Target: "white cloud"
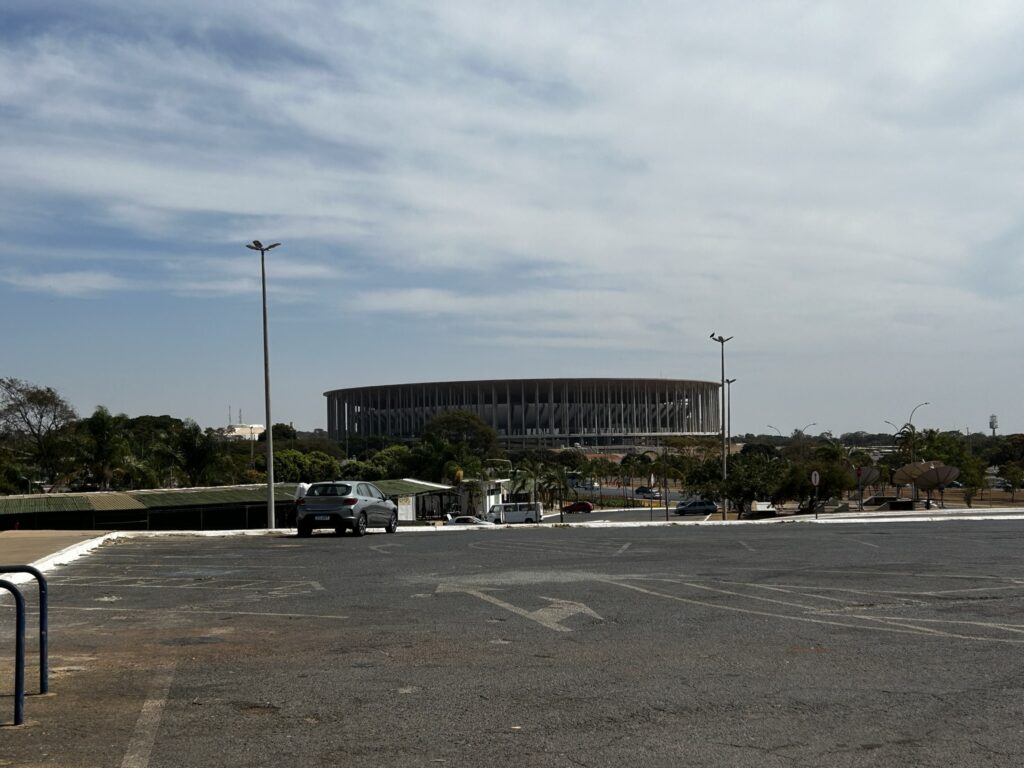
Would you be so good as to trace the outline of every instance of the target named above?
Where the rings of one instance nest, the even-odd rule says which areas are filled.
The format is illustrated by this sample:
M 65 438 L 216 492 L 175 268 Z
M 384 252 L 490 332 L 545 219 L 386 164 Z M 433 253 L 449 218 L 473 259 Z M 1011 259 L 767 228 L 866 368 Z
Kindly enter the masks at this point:
M 835 368 L 889 344 L 913 357 L 926 355 L 937 328 L 959 349 L 973 350 L 988 330 L 1009 346 L 1016 339 L 996 297 L 1020 291 L 1018 156 L 1024 109 L 1019 85 L 1024 55 L 1017 51 L 1024 15 L 1015 2 L 869 2 L 549 3 L 390 2 L 348 5 L 325 2 L 178 3 L 152 7 L 111 0 L 44 32 L 5 38 L 0 51 L 0 196 L 29 215 L 4 216 L 14 247 L 0 248 L 5 285 L 80 296 L 142 286 L 174 295 L 226 297 L 258 291 L 258 268 L 237 249 L 256 236 L 286 243 L 270 260 L 271 290 L 280 299 L 332 309 L 347 321 L 355 313 L 408 321 L 419 329 L 472 320 L 471 338 L 512 347 L 523 337 L 572 357 L 586 370 L 600 350 L 637 349 L 639 366 L 674 346 L 699 355 L 710 325 L 744 336 L 779 359 L 769 366 L 784 381 L 793 367 L 783 361 L 810 346 Z M 396 331 L 389 341 L 401 349 L 409 335 Z M 515 305 L 514 322 L 495 307 Z
M 61 295 L 71 297 L 85 297 L 97 294 L 103 294 L 132 288 L 132 282 L 108 273 L 80 271 L 45 273 L 28 273 L 13 271 L 0 272 L 0 281 L 24 290 Z

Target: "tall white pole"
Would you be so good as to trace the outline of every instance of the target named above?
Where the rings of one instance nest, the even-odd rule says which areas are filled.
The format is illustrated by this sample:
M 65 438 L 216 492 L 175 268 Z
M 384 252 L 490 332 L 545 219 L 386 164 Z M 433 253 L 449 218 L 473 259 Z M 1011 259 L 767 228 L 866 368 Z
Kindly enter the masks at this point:
M 262 318 L 263 329 L 266 427 L 267 459 L 267 526 L 272 529 L 276 527 L 275 511 L 273 460 L 273 448 L 270 377 L 268 331 L 268 320 L 266 286 L 265 252 L 277 247 L 281 244 L 276 242 L 265 247 L 259 240 L 255 240 L 245 246 L 251 250 L 259 251 L 261 255 Z
M 261 257 L 262 303 L 265 392 L 267 463 L 267 526 L 272 529 L 276 527 L 275 514 L 273 448 L 271 405 L 270 371 L 269 362 L 268 325 L 266 290 L 265 255 L 265 249 L 260 249 Z
M 710 338 L 720 344 L 721 350 L 721 364 L 720 415 L 722 462 L 723 482 L 727 479 L 728 473 L 726 445 L 727 417 L 727 400 L 724 355 L 724 344 L 733 338 L 712 333 Z M 728 500 L 723 495 L 722 516 L 723 520 L 727 519 Z
M 916 433 L 913 426 L 913 421 L 914 415 L 919 408 L 931 404 L 927 401 L 917 405 L 911 410 L 908 423 L 911 442 L 910 453 L 910 460 L 913 464 L 916 459 Z M 916 502 L 919 498 L 916 482 L 916 477 L 912 481 L 912 500 Z

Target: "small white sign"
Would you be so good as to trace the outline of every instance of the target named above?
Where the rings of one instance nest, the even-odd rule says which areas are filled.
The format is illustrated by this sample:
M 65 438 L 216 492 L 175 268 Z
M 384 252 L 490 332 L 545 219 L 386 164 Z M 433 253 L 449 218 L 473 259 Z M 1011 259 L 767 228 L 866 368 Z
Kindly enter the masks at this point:
M 811 474 L 811 482 L 816 489 L 819 485 L 820 479 L 820 475 L 818 471 L 814 470 Z

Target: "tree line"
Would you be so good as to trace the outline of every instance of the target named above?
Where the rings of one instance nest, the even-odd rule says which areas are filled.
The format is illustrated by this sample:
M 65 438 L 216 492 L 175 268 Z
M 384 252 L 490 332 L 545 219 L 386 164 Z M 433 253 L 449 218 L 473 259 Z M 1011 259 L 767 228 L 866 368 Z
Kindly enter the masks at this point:
M 621 487 L 624 497 L 630 494 L 635 483 L 679 487 L 696 496 L 729 500 L 736 508 L 747 508 L 754 499 L 807 504 L 814 495 L 810 472 L 819 471 L 818 498 L 830 498 L 856 488 L 855 467 L 877 467 L 884 493 L 894 471 L 914 458 L 958 467 L 968 503 L 985 485 L 986 470 L 993 466 L 1015 488 L 1024 483 L 1024 435 L 996 437 L 917 429 L 907 424 L 894 435 L 857 432 L 835 438 L 827 433 L 816 438 L 796 431 L 791 437 L 746 435 L 742 450 L 728 458 L 728 478 L 723 477 L 718 437 L 666 438 L 657 450 L 634 450 L 617 461 L 578 450 L 502 450 L 495 430 L 471 413 L 452 410 L 430 420 L 417 442 L 349 439 L 348 454 L 334 441 L 300 435 L 287 424 L 273 424 L 275 478 L 282 482 L 308 482 L 344 476 L 370 480 L 412 478 L 455 485 L 476 478 L 508 477 L 513 493 L 554 504 L 578 495 L 576 480 L 583 478 Z M 57 391 L 14 378 L 0 378 L 0 493 L 11 494 L 51 488 L 73 490 L 121 490 L 266 482 L 265 442 L 226 440 L 223 429 L 202 428 L 192 420 L 163 416 L 128 417 L 98 406 L 91 415 L 82 418 Z M 891 443 L 886 453 L 871 453 L 869 447 Z
M 123 490 L 226 485 L 266 482 L 266 444 L 226 439 L 223 429 L 202 428 L 195 421 L 166 415 L 133 417 L 113 413 L 101 405 L 89 416 L 79 417 L 72 406 L 55 390 L 13 378 L 0 378 L 0 494 L 39 492 L 43 490 Z M 281 468 L 284 481 L 299 473 L 304 480 L 337 475 L 344 453 L 328 440 L 301 439 L 288 424 L 275 424 L 274 435 L 283 447 L 275 457 L 275 469 Z

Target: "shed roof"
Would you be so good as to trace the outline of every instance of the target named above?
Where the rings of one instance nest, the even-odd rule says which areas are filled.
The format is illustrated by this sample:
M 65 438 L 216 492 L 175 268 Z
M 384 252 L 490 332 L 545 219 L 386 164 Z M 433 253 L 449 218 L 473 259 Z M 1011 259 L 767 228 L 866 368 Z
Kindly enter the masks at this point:
M 385 480 L 373 481 L 375 485 L 384 493 L 389 496 L 413 496 L 450 490 L 451 486 L 444 485 L 406 478 L 398 480 Z
M 264 483 L 232 486 L 170 489 L 156 489 L 119 492 L 53 493 L 0 497 L 0 515 L 40 513 L 107 511 L 138 509 L 173 508 L 241 504 L 258 504 L 266 502 L 267 487 Z M 404 479 L 374 481 L 380 490 L 390 496 L 411 496 L 448 490 L 452 487 L 408 478 Z M 295 498 L 296 483 L 278 483 L 274 489 L 275 502 L 284 502 Z

